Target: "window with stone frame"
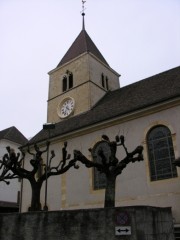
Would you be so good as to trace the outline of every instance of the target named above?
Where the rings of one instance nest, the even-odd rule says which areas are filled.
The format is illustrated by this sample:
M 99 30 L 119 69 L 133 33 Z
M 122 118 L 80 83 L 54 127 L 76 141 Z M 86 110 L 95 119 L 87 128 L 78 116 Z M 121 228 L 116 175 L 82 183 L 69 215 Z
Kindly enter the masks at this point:
M 148 156 L 149 160 L 150 176 L 151 181 L 154 181 L 166 179 L 177 177 L 177 170 L 173 162 L 175 159 L 173 144 L 171 133 L 168 127 L 167 127 L 163 125 L 159 125 L 154 127 L 148 132 L 147 137 Z
M 72 88 L 73 88 L 73 76 L 72 72 L 70 72 L 67 70 L 65 75 L 63 76 L 62 85 L 62 91 L 64 92 Z

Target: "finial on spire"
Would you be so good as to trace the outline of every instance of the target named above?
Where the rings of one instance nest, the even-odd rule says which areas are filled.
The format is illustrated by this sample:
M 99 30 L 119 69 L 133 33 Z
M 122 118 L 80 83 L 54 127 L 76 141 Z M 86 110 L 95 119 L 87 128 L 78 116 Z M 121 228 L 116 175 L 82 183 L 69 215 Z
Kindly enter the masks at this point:
M 83 18 L 82 29 L 85 30 L 85 23 L 84 19 L 85 13 L 85 9 L 84 5 L 86 1 L 82 0 L 82 9 L 81 13 Z

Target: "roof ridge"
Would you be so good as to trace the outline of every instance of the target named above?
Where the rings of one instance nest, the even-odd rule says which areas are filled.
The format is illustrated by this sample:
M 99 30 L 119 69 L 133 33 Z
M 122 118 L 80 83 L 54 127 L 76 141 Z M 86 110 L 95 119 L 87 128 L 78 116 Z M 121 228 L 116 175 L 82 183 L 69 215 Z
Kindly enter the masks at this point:
M 139 84 L 139 83 L 149 79 L 152 78 L 156 77 L 163 74 L 167 74 L 167 73 L 179 68 L 180 68 L 180 66 L 179 66 L 172 68 L 168 70 L 155 74 L 145 78 L 139 80 L 135 82 L 133 82 L 120 88 L 121 89 L 125 87 L 127 87 L 133 85 Z M 114 90 L 113 92 L 117 90 L 120 90 L 118 89 Z
M 87 40 L 85 34 L 87 34 L 88 35 L 85 29 L 82 29 L 83 34 L 84 33 L 85 42 L 86 48 L 87 53 L 88 51 L 88 47 Z

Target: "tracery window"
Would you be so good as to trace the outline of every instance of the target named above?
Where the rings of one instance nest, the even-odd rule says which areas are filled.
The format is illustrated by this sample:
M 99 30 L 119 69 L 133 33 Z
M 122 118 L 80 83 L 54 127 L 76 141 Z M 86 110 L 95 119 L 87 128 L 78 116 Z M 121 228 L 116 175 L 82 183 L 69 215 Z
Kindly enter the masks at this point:
M 175 160 L 173 144 L 171 133 L 169 129 L 165 126 L 161 125 L 158 125 L 150 130 L 147 135 L 147 139 L 148 155 L 149 159 L 150 175 L 151 181 L 153 181 L 171 178 L 177 177 L 177 172 L 176 168 L 173 163 L 174 159 Z
M 73 76 L 72 72 L 70 72 L 67 70 L 65 75 L 63 76 L 62 85 L 62 91 L 64 92 L 72 88 L 73 88 Z

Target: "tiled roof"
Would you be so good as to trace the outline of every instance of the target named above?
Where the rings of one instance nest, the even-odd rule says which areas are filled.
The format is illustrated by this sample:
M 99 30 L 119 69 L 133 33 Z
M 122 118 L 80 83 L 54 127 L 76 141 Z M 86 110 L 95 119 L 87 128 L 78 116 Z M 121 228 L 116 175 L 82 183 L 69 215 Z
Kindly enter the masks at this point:
M 86 30 L 83 29 L 73 43 L 60 62 L 57 67 L 59 67 L 64 64 L 77 57 L 82 54 L 87 52 L 91 52 L 94 55 L 100 60 L 104 63 L 109 66 L 108 64 L 90 37 L 87 33 Z
M 56 128 L 50 132 L 52 137 L 61 135 L 75 131 L 91 125 L 115 118 L 115 117 L 122 116 L 129 113 L 132 113 L 138 110 L 144 109 L 162 102 L 179 97 L 180 97 L 180 66 L 175 68 L 167 71 L 148 78 L 113 91 L 109 91 L 92 109 L 82 114 L 75 116 L 63 121 L 56 124 Z M 46 130 L 42 130 L 31 139 L 29 143 L 34 143 L 43 140 L 47 139 L 48 134 Z
M 28 141 L 25 137 L 17 128 L 13 126 L 13 127 L 8 128 L 1 131 L 0 132 L 0 140 L 4 139 L 9 140 L 11 141 L 19 144 L 22 145 L 26 144 Z

